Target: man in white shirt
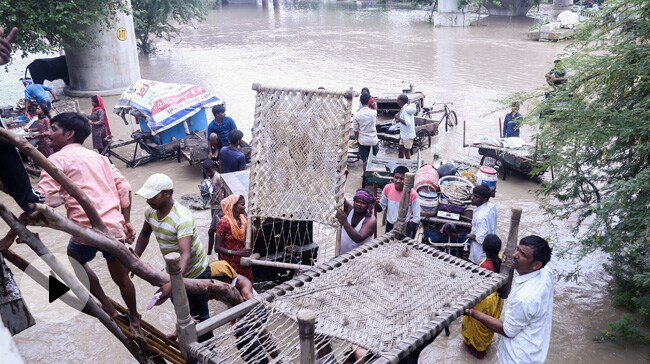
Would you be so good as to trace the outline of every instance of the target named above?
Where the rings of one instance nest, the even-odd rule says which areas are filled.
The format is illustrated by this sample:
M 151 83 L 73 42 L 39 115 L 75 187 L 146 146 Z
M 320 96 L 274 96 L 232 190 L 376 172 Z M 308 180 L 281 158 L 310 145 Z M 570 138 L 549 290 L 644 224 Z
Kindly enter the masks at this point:
M 376 129 L 377 111 L 370 108 L 369 103 L 371 97 L 369 93 L 362 93 L 360 96 L 360 102 L 362 106 L 355 114 L 353 118 L 353 130 L 359 145 L 359 154 L 360 158 L 363 162 L 364 172 L 371 148 L 373 155 L 377 155 L 379 148 L 378 142 L 379 142 Z
M 416 137 L 414 116 L 417 111 L 416 107 L 409 104 L 408 95 L 403 93 L 398 96 L 397 101 L 398 106 L 401 108 L 400 112 L 395 114 L 395 121 L 400 124 L 400 131 L 399 152 L 398 157 L 401 158 L 410 159 L 411 151 L 415 137 Z
M 489 202 L 492 193 L 489 187 L 485 185 L 479 185 L 474 188 L 471 197 L 471 204 L 477 206 L 473 213 L 471 233 L 466 236 L 471 242 L 469 260 L 478 265 L 486 256 L 482 246 L 485 237 L 489 234 L 496 234 L 496 229 L 497 213 L 496 208 L 493 204 Z
M 532 235 L 522 238 L 513 256 L 513 268 L 517 271 L 518 275 L 513 281 L 512 289 L 506 302 L 504 312 L 502 316 L 503 322 L 486 314 L 471 308 L 466 310 L 465 314 L 478 320 L 484 325 L 502 336 L 497 353 L 499 363 L 505 364 L 516 363 L 544 363 L 549 349 L 552 323 L 553 295 L 553 276 L 551 270 L 545 265 L 550 261 L 552 250 L 547 241 L 538 236 Z

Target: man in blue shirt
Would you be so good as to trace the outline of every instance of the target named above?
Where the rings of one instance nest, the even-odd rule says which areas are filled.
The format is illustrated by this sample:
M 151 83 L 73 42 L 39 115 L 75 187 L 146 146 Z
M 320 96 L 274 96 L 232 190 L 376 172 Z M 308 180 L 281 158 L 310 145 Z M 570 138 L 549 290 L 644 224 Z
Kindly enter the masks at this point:
M 510 106 L 512 107 L 511 112 L 506 115 L 504 120 L 503 131 L 503 138 L 514 137 L 519 137 L 520 134 L 519 129 L 519 122 L 521 122 L 522 116 L 519 112 L 519 103 L 514 103 Z
M 208 134 L 208 151 L 210 159 L 217 159 L 219 150 L 223 147 L 230 145 L 229 136 L 230 132 L 237 129 L 235 122 L 232 118 L 225 115 L 226 109 L 224 105 L 217 105 L 212 108 L 212 112 L 215 118 L 209 125 L 207 130 Z
M 58 101 L 58 99 L 53 91 L 51 87 L 38 84 L 33 84 L 31 78 L 25 78 L 21 80 L 25 88 L 25 110 L 30 113 L 31 100 L 32 98 L 36 101 L 35 105 L 47 105 L 48 113 L 51 109 L 51 101 Z M 52 98 L 47 94 L 51 94 Z
M 244 134 L 239 130 L 234 129 L 229 134 L 229 145 L 222 148 L 219 154 L 219 165 L 220 173 L 229 173 L 244 170 L 246 167 L 246 159 L 244 154 L 239 147 Z

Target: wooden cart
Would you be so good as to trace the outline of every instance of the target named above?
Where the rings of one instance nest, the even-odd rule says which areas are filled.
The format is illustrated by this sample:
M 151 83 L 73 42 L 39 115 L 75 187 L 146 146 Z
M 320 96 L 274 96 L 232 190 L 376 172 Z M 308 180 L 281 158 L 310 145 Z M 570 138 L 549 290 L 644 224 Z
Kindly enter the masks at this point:
M 378 113 L 383 113 L 396 112 L 400 111 L 400 107 L 397 103 L 397 97 L 400 95 L 391 95 L 387 96 L 383 96 L 373 97 L 376 103 Z M 410 84 L 409 89 L 401 90 L 409 97 L 409 104 L 414 104 L 417 109 L 417 114 L 421 111 L 424 106 L 425 95 L 421 92 L 413 90 L 414 86 Z
M 428 118 L 418 117 L 414 117 L 415 125 L 416 137 L 414 141 L 413 148 L 414 151 L 427 149 L 431 147 L 431 137 L 437 135 L 438 135 L 438 128 L 440 124 L 440 120 L 433 120 Z M 378 131 L 378 137 L 383 144 L 397 148 L 399 145 L 399 131 L 395 134 L 393 133 L 379 132 L 379 130 L 384 130 L 392 123 L 388 122 L 388 123 L 379 124 L 377 127 Z

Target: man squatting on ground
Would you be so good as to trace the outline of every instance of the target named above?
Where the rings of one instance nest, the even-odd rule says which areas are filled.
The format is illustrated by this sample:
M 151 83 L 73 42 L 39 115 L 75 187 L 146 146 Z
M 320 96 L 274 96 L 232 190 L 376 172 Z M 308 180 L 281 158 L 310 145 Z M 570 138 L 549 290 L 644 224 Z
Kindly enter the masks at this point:
M 545 363 L 550 342 L 552 322 L 553 300 L 553 274 L 547 264 L 550 260 L 552 251 L 547 241 L 538 236 L 532 235 L 521 239 L 513 256 L 513 267 L 519 275 L 514 278 L 512 289 L 506 301 L 505 308 L 502 321 L 472 308 L 465 310 L 465 314 L 479 321 L 488 328 L 501 335 L 497 354 L 499 363 L 505 364 L 518 363 Z

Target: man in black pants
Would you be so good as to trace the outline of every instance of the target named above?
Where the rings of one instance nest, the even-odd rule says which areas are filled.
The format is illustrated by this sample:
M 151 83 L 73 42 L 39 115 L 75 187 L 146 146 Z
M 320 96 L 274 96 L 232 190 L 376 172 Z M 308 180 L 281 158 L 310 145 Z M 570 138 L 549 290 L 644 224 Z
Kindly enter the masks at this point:
M 2 184 L 2 190 L 10 195 L 26 214 L 31 212 L 28 204 L 39 202 L 42 200 L 40 195 L 32 188 L 29 178 L 24 168 L 22 160 L 15 147 L 9 143 L 0 140 L 0 180 Z M 0 28 L 0 66 L 10 62 L 12 49 L 11 44 L 18 30 L 17 28 L 13 28 L 6 38 L 3 38 L 4 34 L 4 29 Z M 0 123 L 0 127 L 5 128 L 4 123 Z

